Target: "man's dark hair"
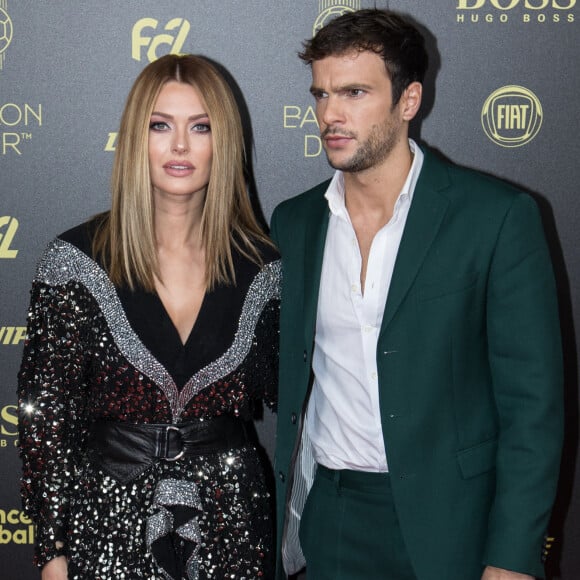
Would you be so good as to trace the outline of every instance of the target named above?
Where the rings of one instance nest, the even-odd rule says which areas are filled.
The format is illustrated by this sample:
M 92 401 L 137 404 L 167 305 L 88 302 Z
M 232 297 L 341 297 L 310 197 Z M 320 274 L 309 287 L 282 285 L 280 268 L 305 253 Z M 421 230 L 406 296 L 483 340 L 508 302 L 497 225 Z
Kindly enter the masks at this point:
M 424 39 L 418 29 L 394 12 L 376 9 L 365 9 L 353 12 L 348 12 L 332 20 L 311 39 L 304 42 L 304 50 L 298 56 L 308 64 L 332 56 L 339 56 L 355 51 L 373 51 L 383 59 L 392 84 L 392 95 L 393 105 L 397 104 L 404 90 L 414 81 L 423 82 L 428 63 L 428 57 L 424 44 Z

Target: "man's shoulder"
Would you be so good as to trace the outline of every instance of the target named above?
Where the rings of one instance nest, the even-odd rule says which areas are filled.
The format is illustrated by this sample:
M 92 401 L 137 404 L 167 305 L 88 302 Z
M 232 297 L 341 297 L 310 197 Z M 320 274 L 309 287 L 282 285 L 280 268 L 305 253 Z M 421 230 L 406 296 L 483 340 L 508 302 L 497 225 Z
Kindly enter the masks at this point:
M 428 148 L 424 149 L 425 159 L 421 173 L 425 181 L 431 184 L 435 182 L 440 185 L 440 189 L 444 194 L 458 201 L 477 201 L 477 199 L 485 200 L 488 204 L 494 201 L 512 203 L 515 197 L 525 194 L 523 190 L 505 180 L 477 169 L 458 164 L 445 158 L 436 151 Z

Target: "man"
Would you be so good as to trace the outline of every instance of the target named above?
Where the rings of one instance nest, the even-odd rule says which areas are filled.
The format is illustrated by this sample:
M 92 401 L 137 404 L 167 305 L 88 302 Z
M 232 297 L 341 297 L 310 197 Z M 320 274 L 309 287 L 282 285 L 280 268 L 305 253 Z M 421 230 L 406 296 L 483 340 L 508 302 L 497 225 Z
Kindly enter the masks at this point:
M 323 145 L 335 173 L 333 179 L 279 206 L 272 217 L 272 232 L 283 257 L 279 412 L 276 455 L 279 555 L 278 579 L 300 570 L 305 560 L 308 580 L 517 580 L 542 575 L 542 541 L 556 488 L 562 435 L 562 382 L 560 336 L 553 273 L 537 209 L 530 197 L 501 182 L 445 162 L 408 139 L 408 126 L 419 110 L 427 58 L 422 37 L 412 25 L 388 11 L 363 10 L 336 18 L 307 43 L 301 57 L 312 67 L 312 88 Z

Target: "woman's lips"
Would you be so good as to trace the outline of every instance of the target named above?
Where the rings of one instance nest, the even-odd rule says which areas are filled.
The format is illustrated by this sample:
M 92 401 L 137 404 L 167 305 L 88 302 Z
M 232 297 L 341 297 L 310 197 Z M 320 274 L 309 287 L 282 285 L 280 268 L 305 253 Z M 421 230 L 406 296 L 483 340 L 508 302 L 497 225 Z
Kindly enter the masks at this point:
M 189 175 L 193 172 L 195 168 L 192 164 L 188 162 L 178 161 L 171 161 L 163 165 L 165 172 L 169 175 L 177 177 L 181 177 Z

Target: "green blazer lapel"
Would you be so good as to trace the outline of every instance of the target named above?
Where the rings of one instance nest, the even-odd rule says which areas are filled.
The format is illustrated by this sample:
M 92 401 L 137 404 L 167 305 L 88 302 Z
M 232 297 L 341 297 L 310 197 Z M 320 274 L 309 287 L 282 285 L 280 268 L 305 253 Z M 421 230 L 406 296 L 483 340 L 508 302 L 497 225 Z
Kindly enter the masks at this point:
M 445 167 L 433 154 L 423 150 L 425 154 L 423 166 L 413 196 L 412 202 L 397 256 L 381 325 L 381 334 L 383 334 L 413 283 L 427 253 L 442 223 L 449 201 L 442 193 L 450 184 L 448 173 Z
M 305 235 L 304 260 L 304 327 L 306 344 L 310 344 L 314 336 L 320 282 L 325 243 L 329 219 L 329 210 L 327 202 L 323 195 L 328 185 L 328 181 L 320 186 L 320 196 L 313 200 L 309 211 Z

